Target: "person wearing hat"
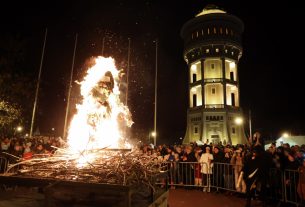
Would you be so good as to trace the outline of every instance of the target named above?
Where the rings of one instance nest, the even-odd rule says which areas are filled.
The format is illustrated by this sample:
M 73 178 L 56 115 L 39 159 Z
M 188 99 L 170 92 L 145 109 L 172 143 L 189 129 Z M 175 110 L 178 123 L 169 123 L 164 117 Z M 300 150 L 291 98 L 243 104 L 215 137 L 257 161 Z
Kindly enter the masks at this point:
M 202 183 L 204 187 L 203 188 L 203 192 L 210 192 L 210 175 L 212 174 L 213 160 L 213 154 L 210 153 L 210 148 L 211 147 L 207 146 L 205 148 L 205 153 L 202 154 L 200 158 L 201 167 L 201 171 L 202 175 L 203 183 Z

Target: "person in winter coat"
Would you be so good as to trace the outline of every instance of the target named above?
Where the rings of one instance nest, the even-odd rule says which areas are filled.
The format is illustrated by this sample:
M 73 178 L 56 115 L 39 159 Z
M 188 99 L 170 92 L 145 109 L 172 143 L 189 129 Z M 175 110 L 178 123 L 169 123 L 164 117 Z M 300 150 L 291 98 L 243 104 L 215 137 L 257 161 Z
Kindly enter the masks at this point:
M 202 176 L 203 182 L 203 191 L 206 192 L 210 192 L 210 176 L 212 173 L 212 169 L 213 165 L 212 160 L 213 162 L 213 154 L 210 153 L 210 147 L 207 146 L 205 149 L 205 153 L 202 154 L 200 159 L 201 167 L 201 173 L 204 175 Z

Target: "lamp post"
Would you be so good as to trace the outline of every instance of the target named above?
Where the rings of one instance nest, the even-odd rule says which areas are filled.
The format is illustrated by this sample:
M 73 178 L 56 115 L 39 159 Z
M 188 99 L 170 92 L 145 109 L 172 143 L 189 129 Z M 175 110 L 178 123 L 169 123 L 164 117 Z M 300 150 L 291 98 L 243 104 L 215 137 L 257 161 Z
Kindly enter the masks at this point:
M 157 134 L 156 135 L 157 127 L 157 91 L 158 85 L 157 87 L 158 81 L 158 40 L 155 41 L 156 46 L 155 51 L 156 55 L 155 53 L 155 87 L 154 96 L 155 94 L 154 99 L 154 133 L 153 131 L 154 135 L 154 146 L 156 146 L 156 142 Z
M 15 136 L 18 132 L 18 137 L 23 130 L 23 127 L 21 126 L 17 126 L 15 132 Z
M 241 125 L 243 123 L 243 119 L 241 117 L 237 117 L 235 118 L 235 122 L 237 125 Z
M 17 132 L 21 132 L 23 129 L 23 127 L 21 126 L 19 126 L 16 128 Z
M 51 128 L 52 132 L 52 136 L 55 137 L 55 128 L 53 127 Z
M 249 110 L 249 129 L 250 137 L 252 137 L 252 123 L 251 114 L 251 110 Z
M 154 130 L 152 133 L 151 131 L 151 137 L 153 137 L 154 141 L 154 146 L 156 146 L 156 138 L 157 134 Z

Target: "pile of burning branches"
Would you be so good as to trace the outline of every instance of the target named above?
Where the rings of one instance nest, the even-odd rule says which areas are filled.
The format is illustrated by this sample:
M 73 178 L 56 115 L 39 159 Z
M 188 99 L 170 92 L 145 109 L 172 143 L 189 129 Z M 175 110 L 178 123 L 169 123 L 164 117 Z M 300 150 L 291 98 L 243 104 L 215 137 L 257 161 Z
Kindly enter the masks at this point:
M 6 175 L 14 175 L 30 177 L 44 178 L 48 178 L 60 180 L 85 182 L 92 183 L 102 183 L 122 185 L 130 185 L 145 184 L 153 188 L 154 179 L 164 170 L 164 166 L 153 157 L 144 155 L 137 151 L 123 150 L 113 150 L 104 148 L 99 150 L 85 151 L 79 154 L 72 154 L 64 149 L 59 149 L 52 155 L 39 155 L 29 160 L 21 160 L 15 164 L 10 164 L 6 172 Z M 79 163 L 81 156 L 94 156 L 95 158 L 93 162 L 87 162 L 80 166 Z

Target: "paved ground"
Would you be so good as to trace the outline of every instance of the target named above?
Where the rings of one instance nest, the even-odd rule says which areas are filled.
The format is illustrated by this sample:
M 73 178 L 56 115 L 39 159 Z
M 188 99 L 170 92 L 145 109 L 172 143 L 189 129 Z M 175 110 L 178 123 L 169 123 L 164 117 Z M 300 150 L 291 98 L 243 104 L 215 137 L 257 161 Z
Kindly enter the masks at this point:
M 245 200 L 244 198 L 240 198 L 236 196 L 217 193 L 207 193 L 197 190 L 188 190 L 177 189 L 173 190 L 170 190 L 168 202 L 169 203 L 169 207 L 201 207 L 201 206 L 208 207 L 244 207 L 245 205 Z
M 177 189 L 173 190 L 170 190 L 169 195 L 168 201 L 169 207 L 245 207 L 245 198 L 239 198 L 238 196 L 221 193 L 207 193 L 197 190 L 188 190 Z M 31 189 L 33 190 L 19 188 L 18 190 L 9 189 L 5 191 L 0 191 L 0 207 L 43 207 L 45 206 L 43 194 L 37 193 L 37 189 Z M 253 201 L 253 207 L 260 207 L 259 203 Z

